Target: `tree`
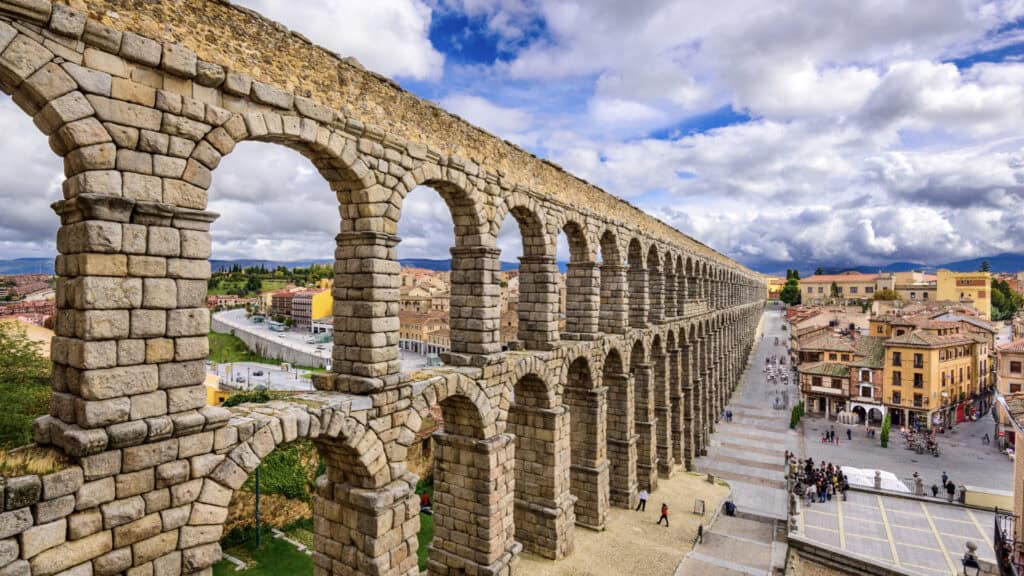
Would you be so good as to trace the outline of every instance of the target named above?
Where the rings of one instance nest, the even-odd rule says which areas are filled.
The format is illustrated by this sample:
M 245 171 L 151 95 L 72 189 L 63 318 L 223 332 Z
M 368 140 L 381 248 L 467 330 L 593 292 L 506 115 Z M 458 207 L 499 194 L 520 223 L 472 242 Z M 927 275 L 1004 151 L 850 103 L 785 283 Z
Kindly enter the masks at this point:
M 887 413 L 883 421 L 881 430 L 880 439 L 881 447 L 886 448 L 888 447 L 891 424 L 891 415 Z
M 0 402 L 3 406 L 4 417 L 0 419 L 0 448 L 6 449 L 28 444 L 32 441 L 31 423 L 34 419 L 49 412 L 50 392 L 50 361 L 41 353 L 39 344 L 29 339 L 25 331 L 14 322 L 0 322 L 0 363 Z
M 820 266 L 818 267 L 817 267 L 814 273 L 816 275 L 824 275 L 824 269 Z
M 830 288 L 830 298 L 840 298 L 840 292 L 837 283 L 833 281 Z
M 899 293 L 892 289 L 886 288 L 880 289 L 882 290 L 877 290 L 874 294 L 873 299 L 880 301 L 894 301 L 901 300 Z
M 801 296 L 797 279 L 788 279 L 780 294 L 779 300 L 790 305 L 794 305 L 799 304 L 801 300 Z
M 246 282 L 245 290 L 249 292 L 258 292 L 262 287 L 262 281 L 258 278 L 254 276 L 249 276 Z
M 981 272 L 990 272 L 991 268 L 990 264 L 988 260 L 983 260 L 980 265 L 978 271 Z

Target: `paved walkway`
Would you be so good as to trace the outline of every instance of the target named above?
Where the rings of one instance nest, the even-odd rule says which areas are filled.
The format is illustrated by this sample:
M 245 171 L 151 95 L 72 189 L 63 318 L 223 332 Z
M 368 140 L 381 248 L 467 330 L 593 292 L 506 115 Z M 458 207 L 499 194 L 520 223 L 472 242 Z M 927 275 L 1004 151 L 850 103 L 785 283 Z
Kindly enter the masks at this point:
M 765 576 L 771 574 L 774 567 L 784 566 L 786 545 L 775 540 L 776 523 L 784 529 L 787 515 L 783 456 L 785 450 L 797 451 L 799 436 L 788 429 L 790 410 L 772 408 L 788 389 L 784 386 L 768 384 L 762 371 L 767 356 L 785 354 L 784 345 L 774 346 L 775 335 L 784 343 L 786 333 L 781 330 L 781 314 L 777 311 L 769 311 L 764 314 L 763 327 L 766 336 L 756 347 L 742 382 L 727 408 L 733 412 L 732 423 L 720 422 L 710 440 L 708 454 L 695 460 L 695 470 L 711 473 L 728 481 L 732 487 L 732 499 L 740 513 L 739 517 L 720 516 L 705 533 L 704 541 L 691 552 L 677 568 L 676 576 Z M 789 385 L 787 402 L 796 402 L 796 387 Z
M 811 540 L 842 551 L 898 567 L 923 576 L 946 576 L 960 572 L 960 562 L 967 540 L 977 543 L 979 558 L 994 563 L 994 553 L 991 539 L 994 521 L 992 513 L 941 503 L 850 490 L 846 503 L 838 499 L 801 508 L 799 533 Z

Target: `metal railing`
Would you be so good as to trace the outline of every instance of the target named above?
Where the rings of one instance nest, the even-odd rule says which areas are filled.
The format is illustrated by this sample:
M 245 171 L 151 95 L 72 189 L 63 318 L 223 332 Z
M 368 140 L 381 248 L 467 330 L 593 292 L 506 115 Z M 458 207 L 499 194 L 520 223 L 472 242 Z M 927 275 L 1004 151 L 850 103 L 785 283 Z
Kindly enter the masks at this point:
M 1000 510 L 996 508 L 994 518 L 993 544 L 1000 576 L 1017 576 L 1024 573 L 1024 556 L 1022 552 L 1024 548 L 1024 542 L 1015 540 L 1015 525 L 1017 518 L 1010 512 Z

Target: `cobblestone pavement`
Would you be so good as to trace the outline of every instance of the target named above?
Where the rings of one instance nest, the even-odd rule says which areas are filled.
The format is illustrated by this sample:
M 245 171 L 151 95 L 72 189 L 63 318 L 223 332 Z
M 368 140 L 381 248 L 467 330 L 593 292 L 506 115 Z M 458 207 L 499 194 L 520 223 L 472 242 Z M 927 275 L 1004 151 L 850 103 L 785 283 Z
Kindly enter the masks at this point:
M 766 356 L 785 354 L 784 345 L 774 345 L 775 335 L 785 342 L 780 312 L 769 310 L 763 320 L 764 338 L 757 345 L 741 384 L 727 408 L 734 414 L 731 422 L 719 422 L 710 439 L 708 454 L 695 460 L 695 469 L 726 479 L 732 487 L 732 498 L 742 517 L 720 516 L 705 534 L 704 541 L 683 560 L 676 572 L 677 576 L 704 576 L 769 575 L 774 567 L 784 565 L 785 545 L 775 541 L 775 522 L 786 522 L 787 512 L 783 458 L 785 449 L 795 451 L 800 437 L 789 429 L 789 404 L 796 401 L 792 394 L 783 394 L 785 387 L 768 383 L 763 371 Z M 783 400 L 778 409 L 774 405 Z
M 838 499 L 802 508 L 799 528 L 801 535 L 824 545 L 905 569 L 923 576 L 959 574 L 960 562 L 967 540 L 978 544 L 979 559 L 995 562 L 991 536 L 994 521 L 992 513 L 941 503 L 850 490 L 848 501 L 843 502 Z
M 877 433 L 875 439 L 866 438 L 864 426 L 849 426 L 828 422 L 822 418 L 806 418 L 803 423 L 806 457 L 811 457 L 817 462 L 824 460 L 833 464 L 890 471 L 904 481 L 917 471 L 923 478 L 927 490 L 934 483 L 940 484 L 943 470 L 957 484 L 1011 491 L 1013 487 L 1013 463 L 992 444 L 982 444 L 982 436 L 987 433 L 993 436 L 994 426 L 991 416 L 985 416 L 977 421 L 958 424 L 955 433 L 937 434 L 941 456 L 921 455 L 906 449 L 898 428 L 892 431 L 889 448 L 881 449 Z M 821 444 L 821 434 L 833 425 L 841 441 L 839 445 Z M 847 440 L 846 431 L 852 429 L 852 441 Z

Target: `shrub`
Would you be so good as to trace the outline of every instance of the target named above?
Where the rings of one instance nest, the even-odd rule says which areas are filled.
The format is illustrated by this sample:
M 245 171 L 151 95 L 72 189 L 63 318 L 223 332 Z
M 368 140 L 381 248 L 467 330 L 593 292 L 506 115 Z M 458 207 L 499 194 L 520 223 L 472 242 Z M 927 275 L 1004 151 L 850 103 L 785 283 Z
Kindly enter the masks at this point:
M 881 447 L 886 448 L 888 447 L 891 424 L 891 418 L 890 414 L 886 414 L 882 424 L 881 432 L 880 437 Z
M 791 417 L 790 428 L 794 430 L 797 426 L 804 413 L 804 405 L 802 401 L 792 408 L 791 413 Z

